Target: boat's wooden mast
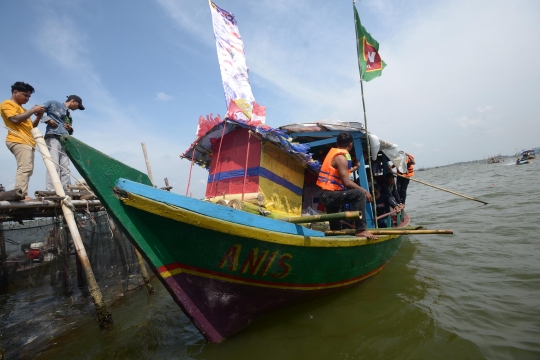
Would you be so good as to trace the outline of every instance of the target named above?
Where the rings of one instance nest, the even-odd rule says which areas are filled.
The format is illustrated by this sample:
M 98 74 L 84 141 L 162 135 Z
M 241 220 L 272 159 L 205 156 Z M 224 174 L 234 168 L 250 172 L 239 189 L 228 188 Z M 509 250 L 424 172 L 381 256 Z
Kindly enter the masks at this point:
M 375 222 L 375 227 L 378 228 L 377 213 L 376 201 L 374 187 L 374 183 L 372 167 L 371 154 L 370 139 L 368 129 L 367 117 L 364 96 L 363 81 L 361 71 L 360 73 L 360 77 L 361 93 L 363 109 L 364 117 L 364 122 L 366 134 L 367 147 L 368 153 L 368 159 L 369 169 L 371 184 L 371 192 L 373 200 L 373 206 Z M 355 18 L 355 31 L 357 50 L 357 54 L 360 46 L 358 36 L 358 31 L 357 27 L 358 25 Z M 353 7 L 354 9 L 356 0 L 353 0 Z

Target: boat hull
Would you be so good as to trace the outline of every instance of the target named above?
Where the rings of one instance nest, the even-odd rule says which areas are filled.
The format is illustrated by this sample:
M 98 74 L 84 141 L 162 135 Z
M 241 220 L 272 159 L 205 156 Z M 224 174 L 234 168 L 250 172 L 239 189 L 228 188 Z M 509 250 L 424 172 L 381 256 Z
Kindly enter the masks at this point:
M 403 239 L 398 235 L 386 235 L 373 240 L 348 236 L 336 237 L 324 237 L 318 232 L 299 226 L 188 198 L 151 187 L 145 175 L 107 156 L 71 137 L 62 138 L 65 149 L 77 169 L 89 184 L 110 214 L 144 256 L 155 273 L 179 305 L 209 342 L 219 342 L 248 325 L 257 318 L 275 310 L 297 303 L 309 300 L 354 286 L 381 270 L 397 251 Z

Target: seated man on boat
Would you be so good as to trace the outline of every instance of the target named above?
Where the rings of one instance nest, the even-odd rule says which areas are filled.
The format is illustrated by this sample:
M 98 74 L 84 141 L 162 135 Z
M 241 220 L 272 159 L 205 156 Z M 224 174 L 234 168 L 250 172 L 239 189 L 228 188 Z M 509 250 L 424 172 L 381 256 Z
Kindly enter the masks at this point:
M 377 217 L 390 213 L 394 211 L 396 213 L 402 210 L 405 206 L 397 204 L 393 197 L 386 194 L 381 194 L 381 189 L 379 185 L 375 183 L 374 187 L 375 191 L 375 200 L 377 212 Z M 391 215 L 387 215 L 377 220 L 379 228 L 384 228 L 388 227 L 387 220 Z
M 393 172 L 389 172 L 384 176 L 384 180 L 381 185 L 381 194 L 384 194 L 389 196 L 393 198 L 393 199 L 396 203 L 401 205 L 402 201 L 397 190 L 397 188 Z
M 350 204 L 350 210 L 355 211 L 361 211 L 363 217 L 355 221 L 356 232 L 355 235 L 359 237 L 364 237 L 372 239 L 377 238 L 366 230 L 366 218 L 365 214 L 366 204 L 366 199 L 371 202 L 372 198 L 369 192 L 351 180 L 349 175 L 352 171 L 356 171 L 361 166 L 358 162 L 353 168 L 351 157 L 349 153 L 353 147 L 353 137 L 348 133 L 344 132 L 337 135 L 337 148 L 332 148 L 327 155 L 323 163 L 316 183 L 322 190 L 320 197 L 320 201 L 326 208 L 327 213 L 334 213 L 339 212 L 341 207 Z M 331 230 L 341 230 L 341 225 L 339 221 L 330 221 L 330 226 Z

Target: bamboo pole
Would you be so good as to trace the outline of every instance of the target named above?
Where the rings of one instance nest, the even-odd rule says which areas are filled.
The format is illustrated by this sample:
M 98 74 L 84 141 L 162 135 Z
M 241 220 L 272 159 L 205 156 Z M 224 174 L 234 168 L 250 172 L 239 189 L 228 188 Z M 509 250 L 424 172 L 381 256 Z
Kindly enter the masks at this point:
M 58 201 L 48 200 L 38 201 L 40 200 L 34 200 L 32 201 L 24 201 L 26 202 L 17 201 L 13 202 L 9 201 L 0 201 L 0 209 L 20 209 L 43 208 L 53 208 L 61 206 Z M 75 208 L 83 207 L 82 208 L 90 207 L 94 207 L 101 206 L 100 200 L 72 200 L 71 203 Z M 64 200 L 65 196 L 58 198 Z
M 188 195 L 189 189 L 190 187 L 190 183 L 192 175 L 192 170 L 194 161 L 195 149 L 195 145 L 193 148 L 191 161 L 190 164 L 190 169 L 188 178 L 188 182 L 186 190 L 186 198 Z M 181 158 L 182 158 L 181 154 L 180 157 Z
M 400 210 L 398 211 L 394 210 L 388 213 L 383 214 L 377 217 L 377 221 L 378 220 L 382 219 L 390 215 L 392 215 L 397 214 L 395 213 L 402 211 Z
M 88 186 L 72 184 L 68 184 L 67 187 L 68 189 L 73 190 L 88 190 Z
M 4 287 L 8 285 L 8 281 L 7 266 L 6 261 L 7 257 L 5 243 L 5 239 L 4 234 L 3 225 L 4 224 L 0 223 L 0 255 L 1 267 L 0 272 L 1 270 L 0 283 L 0 287 Z M 1 352 L 1 347 L 0 350 Z
M 215 178 L 216 180 L 216 175 L 218 168 L 219 163 L 220 155 L 221 148 L 227 124 L 227 120 L 226 118 L 223 122 L 223 128 L 222 132 L 218 149 L 217 159 L 215 161 L 216 166 L 214 167 L 214 171 L 211 189 L 210 195 L 214 190 L 214 184 L 216 183 Z
M 6 352 L 4 348 L 3 349 L 1 339 L 2 337 L 0 333 L 0 360 L 4 360 L 5 358 L 5 352 Z
M 368 230 L 371 234 L 376 235 L 397 235 L 395 234 L 404 235 L 423 235 L 446 234 L 453 234 L 453 230 L 432 230 L 396 229 L 382 229 L 370 229 Z M 347 229 L 343 230 L 333 230 L 325 231 L 325 236 L 350 235 L 354 235 L 357 230 L 351 229 Z
M 446 189 L 415 179 L 411 177 L 407 177 L 399 174 L 393 174 L 422 184 L 438 189 L 439 190 L 440 190 L 448 192 L 458 196 L 464 197 L 464 198 L 482 203 L 486 205 L 489 203 L 482 201 L 475 198 L 469 197 L 450 190 Z
M 262 193 L 254 192 L 256 193 L 246 193 L 244 194 L 244 198 L 242 201 L 242 194 L 226 194 L 220 197 L 220 199 L 231 200 L 238 199 L 236 200 L 240 200 L 243 202 L 248 202 L 257 205 L 264 205 L 265 201 L 264 196 Z M 215 202 L 214 197 L 210 197 L 212 198 L 204 198 L 207 200 L 213 202 Z
M 360 211 L 347 211 L 345 212 L 341 212 L 329 214 L 315 215 L 295 217 L 282 219 L 284 221 L 292 223 L 306 223 L 321 222 L 333 220 L 354 220 L 361 219 L 362 216 Z
M 241 201 L 244 201 L 244 197 L 246 181 L 247 177 L 248 167 L 248 163 L 250 146 L 251 132 L 251 130 L 249 130 L 248 133 L 248 140 L 246 157 L 244 173 L 242 190 L 242 194 Z
M 94 275 L 76 223 L 74 215 L 65 200 L 61 202 L 65 220 L 71 233 L 77 255 L 81 261 L 81 265 L 87 278 L 88 288 L 96 309 L 98 323 L 103 327 L 110 327 L 113 322 L 112 315 L 110 311 L 106 306 Z M 40 130 L 37 127 L 32 129 L 32 134 L 36 142 L 52 181 L 53 186 L 58 196 L 66 196 L 50 154 Z
M 151 182 L 152 182 L 153 186 L 155 186 L 153 179 L 151 168 L 149 160 L 147 153 L 146 146 L 144 142 L 141 143 L 141 144 L 145 160 L 147 169 L 147 172 Z
M 0 200 L 5 201 L 18 201 L 24 199 L 24 194 L 23 194 L 21 189 L 16 189 L 5 192 L 1 192 L 0 195 Z
M 144 260 L 141 255 L 137 248 L 132 245 L 135 254 L 137 258 L 143 280 L 148 294 L 154 294 L 154 289 L 150 283 L 150 279 L 146 270 L 146 266 Z M 150 180 L 153 186 L 155 186 L 153 179 L 149 158 L 147 154 L 146 146 L 144 142 L 141 143 L 142 147 L 148 174 Z

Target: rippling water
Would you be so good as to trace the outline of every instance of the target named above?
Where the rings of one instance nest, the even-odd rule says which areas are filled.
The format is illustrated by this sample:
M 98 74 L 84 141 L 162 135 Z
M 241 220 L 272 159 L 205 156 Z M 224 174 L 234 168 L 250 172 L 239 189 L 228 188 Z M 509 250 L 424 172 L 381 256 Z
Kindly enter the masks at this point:
M 450 166 L 416 173 L 417 179 L 486 201 L 488 206 L 412 182 L 409 187 L 408 210 L 414 224 L 433 229 L 454 229 L 455 235 L 426 235 L 409 236 L 394 259 L 379 274 L 357 287 L 331 296 L 270 314 L 221 344 L 209 346 L 172 300 L 164 288 L 155 280 L 156 294 L 149 297 L 141 288 L 112 307 L 115 325 L 113 330 L 99 330 L 90 315 L 84 313 L 70 331 L 59 337 L 50 337 L 47 349 L 39 354 L 40 359 L 66 358 L 169 359 L 300 359 L 540 359 L 540 192 L 540 159 L 527 165 L 517 166 L 510 164 L 471 164 Z

